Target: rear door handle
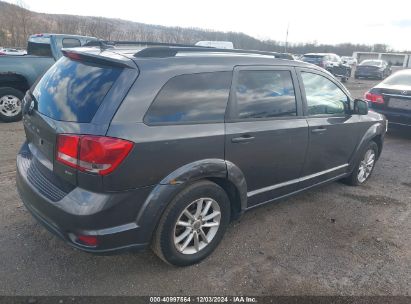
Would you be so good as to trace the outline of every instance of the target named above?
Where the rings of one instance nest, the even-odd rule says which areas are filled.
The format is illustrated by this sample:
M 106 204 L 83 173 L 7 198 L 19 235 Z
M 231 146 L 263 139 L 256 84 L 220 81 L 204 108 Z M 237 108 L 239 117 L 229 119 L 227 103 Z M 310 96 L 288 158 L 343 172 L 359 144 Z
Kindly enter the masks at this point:
M 326 131 L 327 129 L 323 127 L 317 127 L 319 128 L 312 129 L 311 132 L 314 133 L 322 133 Z
M 244 135 L 239 137 L 233 138 L 232 137 L 231 142 L 234 143 L 240 143 L 249 142 L 255 139 L 256 138 L 250 135 Z

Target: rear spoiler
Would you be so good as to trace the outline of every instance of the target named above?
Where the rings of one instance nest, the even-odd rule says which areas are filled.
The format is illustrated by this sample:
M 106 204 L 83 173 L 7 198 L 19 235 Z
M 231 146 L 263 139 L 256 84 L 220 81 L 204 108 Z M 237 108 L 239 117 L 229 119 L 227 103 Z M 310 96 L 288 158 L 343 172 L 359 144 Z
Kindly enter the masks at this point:
M 135 69 L 136 67 L 135 63 L 130 59 L 121 55 L 114 53 L 110 53 L 110 56 L 102 56 L 101 53 L 97 54 L 68 49 L 62 49 L 63 56 L 64 56 L 73 60 L 89 62 L 98 64 L 107 65 L 115 67 L 126 68 L 130 68 Z

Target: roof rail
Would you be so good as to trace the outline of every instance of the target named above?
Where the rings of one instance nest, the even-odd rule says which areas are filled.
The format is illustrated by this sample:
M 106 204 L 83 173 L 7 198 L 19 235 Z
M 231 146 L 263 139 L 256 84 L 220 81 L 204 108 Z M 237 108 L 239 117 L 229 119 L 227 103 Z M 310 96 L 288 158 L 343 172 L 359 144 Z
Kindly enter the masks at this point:
M 90 41 L 84 45 L 87 46 L 98 46 L 102 49 L 114 48 L 117 46 L 125 46 L 129 45 L 130 46 L 154 46 L 171 47 L 169 46 L 176 47 L 194 47 L 196 46 L 187 44 L 167 43 L 156 42 L 142 41 L 120 41 L 100 40 L 96 40 L 94 41 Z M 209 47 L 202 47 L 198 46 L 198 48 L 211 48 Z
M 170 43 L 139 41 L 116 41 L 94 40 L 85 44 L 85 46 L 98 46 L 102 51 L 106 49 L 113 48 L 117 46 L 144 46 L 146 47 L 134 54 L 135 57 L 155 57 L 159 58 L 166 57 L 173 57 L 182 52 L 203 52 L 248 54 L 254 54 L 270 56 L 277 58 L 284 59 L 283 54 L 275 52 L 254 50 L 234 49 L 227 49 L 204 46 L 189 45 L 185 44 Z
M 151 47 L 145 48 L 141 50 L 134 54 L 135 57 L 172 57 L 177 55 L 177 53 L 188 52 L 197 52 L 201 53 L 205 52 L 216 53 L 225 53 L 248 54 L 256 54 L 261 55 L 272 56 L 276 58 L 282 58 L 280 53 L 264 51 L 253 50 L 233 49 L 224 49 L 208 47 L 191 46 L 187 47 L 178 47 L 168 46 L 166 47 Z

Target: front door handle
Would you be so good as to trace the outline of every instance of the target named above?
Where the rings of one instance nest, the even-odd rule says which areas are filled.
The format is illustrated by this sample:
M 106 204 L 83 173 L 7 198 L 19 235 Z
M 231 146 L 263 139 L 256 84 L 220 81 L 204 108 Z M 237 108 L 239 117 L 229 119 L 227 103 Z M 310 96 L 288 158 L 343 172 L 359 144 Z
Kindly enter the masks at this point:
M 311 132 L 314 133 L 322 133 L 326 131 L 327 129 L 324 127 L 317 127 L 319 128 L 312 129 Z
M 249 142 L 255 139 L 255 137 L 248 135 L 244 135 L 239 137 L 233 138 L 232 137 L 231 142 L 234 143 L 240 143 Z

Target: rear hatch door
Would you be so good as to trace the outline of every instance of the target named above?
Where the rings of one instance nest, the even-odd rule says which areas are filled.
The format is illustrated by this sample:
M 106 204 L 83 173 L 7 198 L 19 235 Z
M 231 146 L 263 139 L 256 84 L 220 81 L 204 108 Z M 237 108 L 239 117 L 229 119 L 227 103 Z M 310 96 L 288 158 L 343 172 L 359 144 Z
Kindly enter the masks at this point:
M 89 186 L 97 191 L 101 185 L 101 177 L 78 172 L 72 168 L 56 161 L 56 144 L 58 134 L 82 134 L 105 135 L 114 114 L 138 75 L 138 71 L 134 63 L 129 59 L 121 59 L 128 62 L 121 66 L 121 62 L 92 54 L 72 51 L 67 53 L 48 70 L 31 91 L 26 94 L 24 103 L 23 118 L 24 127 L 30 151 L 35 159 L 41 163 L 44 173 L 48 175 L 55 175 L 73 185 L 78 185 L 83 179 L 90 180 L 82 183 Z

